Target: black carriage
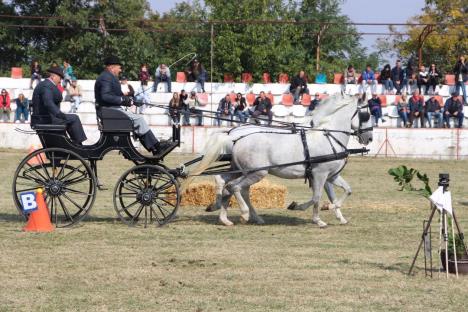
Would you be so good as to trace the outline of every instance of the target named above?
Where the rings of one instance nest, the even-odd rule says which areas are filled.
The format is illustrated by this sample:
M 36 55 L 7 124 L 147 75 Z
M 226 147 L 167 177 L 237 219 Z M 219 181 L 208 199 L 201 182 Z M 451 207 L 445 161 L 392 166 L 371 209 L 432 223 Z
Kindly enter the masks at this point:
M 96 197 L 97 190 L 101 188 L 98 178 L 97 161 L 102 160 L 109 151 L 118 150 L 123 157 L 133 162 L 135 166 L 126 171 L 118 180 L 113 190 L 113 205 L 120 219 L 129 225 L 154 223 L 158 225 L 166 224 L 175 216 L 180 202 L 179 184 L 177 179 L 181 173 L 179 169 L 169 169 L 163 163 L 164 157 L 180 144 L 180 127 L 174 125 L 172 132 L 172 144 L 158 155 L 145 155 L 139 152 L 132 143 L 133 122 L 121 111 L 102 107 L 98 120 L 98 127 L 100 131 L 100 138 L 94 145 L 75 145 L 67 136 L 65 126 L 36 123 L 32 122 L 31 127 L 39 137 L 43 147 L 27 155 L 20 163 L 15 173 L 13 183 L 13 194 L 15 205 L 21 214 L 28 218 L 23 212 L 20 201 L 20 193 L 43 188 L 45 200 L 49 209 L 51 221 L 58 227 L 68 227 L 77 223 L 87 215 L 92 207 Z

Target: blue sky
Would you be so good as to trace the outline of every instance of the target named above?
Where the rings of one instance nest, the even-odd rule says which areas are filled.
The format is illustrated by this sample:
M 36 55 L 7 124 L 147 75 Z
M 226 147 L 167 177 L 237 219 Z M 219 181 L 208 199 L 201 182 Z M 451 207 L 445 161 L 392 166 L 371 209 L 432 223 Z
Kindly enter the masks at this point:
M 419 14 L 424 6 L 425 0 L 347 0 L 342 7 L 343 13 L 349 16 L 353 22 L 365 22 L 388 23 L 392 22 L 399 23 L 407 22 L 413 16 Z M 175 3 L 184 1 L 182 0 L 149 0 L 152 9 L 162 13 L 167 11 L 174 7 Z M 387 26 L 360 26 L 358 31 L 365 32 L 387 32 Z M 364 36 L 362 44 L 372 50 L 373 45 L 377 36 Z

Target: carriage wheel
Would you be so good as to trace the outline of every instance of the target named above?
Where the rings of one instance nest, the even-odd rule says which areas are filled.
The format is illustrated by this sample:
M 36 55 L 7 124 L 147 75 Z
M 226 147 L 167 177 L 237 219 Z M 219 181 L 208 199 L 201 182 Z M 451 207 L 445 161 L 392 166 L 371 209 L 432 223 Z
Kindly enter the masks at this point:
M 170 221 L 176 214 L 180 201 L 180 194 L 178 182 L 165 168 L 153 165 L 139 165 L 130 169 L 123 174 L 116 185 L 114 191 L 114 207 L 120 219 L 125 223 L 132 226 L 142 224 L 146 227 L 148 223 L 154 223 L 161 226 Z
M 96 196 L 96 185 L 94 175 L 91 169 L 84 159 L 74 152 L 65 149 L 57 148 L 47 148 L 35 151 L 24 158 L 18 167 L 15 173 L 13 183 L 13 196 L 15 204 L 20 213 L 27 219 L 28 215 L 23 214 L 20 201 L 20 196 L 21 192 L 34 191 L 39 188 L 44 188 L 43 195 L 49 211 L 51 221 L 57 227 L 68 227 L 77 223 L 87 215 L 93 204 Z

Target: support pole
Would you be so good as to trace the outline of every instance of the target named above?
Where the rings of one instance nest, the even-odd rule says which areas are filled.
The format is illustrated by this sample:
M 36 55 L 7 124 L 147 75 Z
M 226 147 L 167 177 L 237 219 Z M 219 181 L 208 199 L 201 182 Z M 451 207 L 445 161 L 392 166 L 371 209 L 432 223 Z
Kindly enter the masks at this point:
M 212 115 L 213 113 L 213 76 L 214 56 L 214 23 L 211 23 L 211 29 L 210 38 L 211 42 L 210 53 L 210 109 Z M 211 120 L 212 125 L 214 125 L 214 119 Z

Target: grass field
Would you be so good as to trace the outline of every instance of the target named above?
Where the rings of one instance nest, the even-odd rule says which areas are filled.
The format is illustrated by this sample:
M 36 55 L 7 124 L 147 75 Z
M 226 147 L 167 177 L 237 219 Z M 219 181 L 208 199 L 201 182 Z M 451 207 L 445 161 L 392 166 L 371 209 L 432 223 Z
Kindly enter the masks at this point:
M 267 225 L 240 225 L 227 228 L 217 224 L 217 215 L 205 212 L 202 207 L 181 208 L 178 219 L 163 228 L 129 228 L 116 219 L 111 200 L 111 191 L 100 191 L 90 216 L 77 227 L 46 234 L 23 233 L 11 197 L 11 183 L 15 168 L 26 152 L 2 150 L 0 162 L 0 186 L 5 191 L 0 201 L 0 311 L 467 311 L 468 277 L 447 280 L 443 277 L 431 279 L 424 277 L 422 257 L 419 259 L 415 277 L 406 276 L 420 237 L 423 219 L 428 218 L 429 208 L 426 199 L 399 191 L 387 172 L 388 168 L 404 163 L 429 174 L 434 186 L 439 172 L 450 172 L 454 202 L 462 227 L 468 230 L 467 193 L 468 162 L 361 158 L 351 158 L 343 174 L 353 188 L 354 193 L 344 206 L 343 214 L 351 222 L 344 226 L 338 224 L 331 212 L 321 211 L 321 218 L 330 225 L 325 230 L 311 224 L 311 210 L 303 212 L 289 211 L 283 208 L 259 210 Z M 101 180 L 111 189 L 119 177 L 131 164 L 117 155 L 109 155 L 100 165 Z M 290 181 L 271 179 L 284 184 L 289 188 L 289 200 L 306 200 L 311 196 L 302 180 Z M 167 162 L 173 165 L 194 157 L 172 155 Z M 231 209 L 230 214 L 235 222 L 239 221 L 237 209 Z

